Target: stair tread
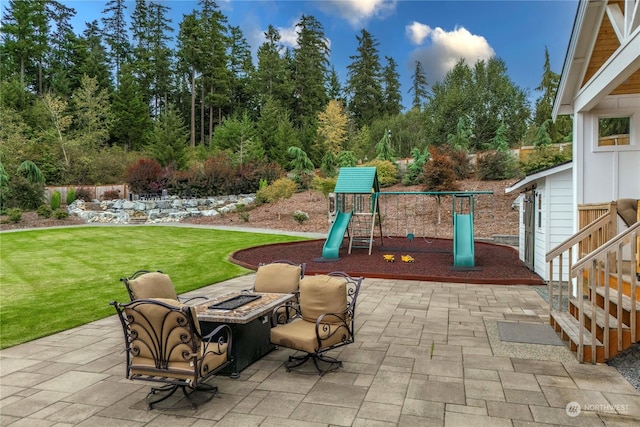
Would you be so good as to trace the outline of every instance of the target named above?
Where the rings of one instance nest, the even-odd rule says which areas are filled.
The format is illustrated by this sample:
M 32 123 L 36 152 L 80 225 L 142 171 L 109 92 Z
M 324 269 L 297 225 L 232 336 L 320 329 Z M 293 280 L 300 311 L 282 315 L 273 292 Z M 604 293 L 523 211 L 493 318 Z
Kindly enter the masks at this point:
M 631 297 L 623 293 L 622 296 L 622 306 L 626 311 L 631 311 Z M 612 302 L 617 303 L 618 299 L 618 291 L 610 287 L 609 290 L 609 300 Z M 605 286 L 596 286 L 596 293 L 604 298 L 605 292 Z M 636 305 L 639 309 L 640 303 Z
M 561 326 L 562 330 L 564 331 L 571 341 L 578 345 L 579 341 L 579 321 L 568 312 L 559 312 L 553 311 L 551 315 L 557 324 Z M 592 341 L 592 334 L 586 328 L 583 332 L 583 339 L 584 345 L 590 345 Z M 596 338 L 596 346 L 603 346 L 602 342 Z
M 595 321 L 597 325 L 603 327 L 605 323 L 605 317 L 606 315 L 605 310 L 597 306 L 596 305 Z M 594 318 L 593 312 L 593 308 L 590 301 L 585 301 L 583 305 L 583 309 L 585 316 L 593 320 Z M 609 313 L 609 328 L 614 329 L 618 327 L 618 319 L 613 315 Z M 577 309 L 579 305 L 579 300 L 575 298 L 570 298 L 571 302 Z M 628 329 L 628 326 L 622 323 L 622 329 Z

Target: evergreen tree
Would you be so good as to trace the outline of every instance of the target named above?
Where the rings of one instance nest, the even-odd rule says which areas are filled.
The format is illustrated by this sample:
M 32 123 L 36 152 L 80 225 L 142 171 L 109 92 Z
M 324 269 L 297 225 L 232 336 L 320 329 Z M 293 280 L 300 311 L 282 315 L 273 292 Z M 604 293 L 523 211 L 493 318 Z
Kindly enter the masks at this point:
M 70 21 L 72 17 L 76 15 L 76 11 L 54 0 L 47 1 L 47 13 L 49 21 L 53 23 L 53 28 L 50 32 L 49 41 L 49 48 L 46 60 L 47 68 L 45 73 L 46 77 L 46 81 L 45 85 L 47 89 L 59 94 L 68 94 L 80 86 L 80 77 L 77 73 L 77 65 L 78 57 L 76 53 L 76 49 L 78 45 L 77 37 L 74 32 Z
M 552 142 L 561 142 L 571 131 L 572 123 L 569 117 L 565 116 L 561 116 L 557 118 L 555 123 L 551 121 L 547 122 L 552 116 L 553 104 L 561 76 L 551 70 L 548 50 L 545 45 L 545 59 L 543 69 L 542 79 L 539 86 L 535 90 L 542 93 L 540 97 L 535 101 L 535 108 L 533 120 L 533 124 L 541 128 L 545 125 L 545 130 Z
M 393 58 L 386 55 L 387 64 L 384 68 L 382 73 L 384 84 L 384 112 L 390 116 L 397 116 L 402 110 L 402 106 L 401 104 L 402 98 L 400 90 L 400 77 L 397 71 L 397 64 Z
M 111 131 L 115 143 L 121 146 L 126 150 L 138 150 L 144 147 L 147 133 L 151 127 L 151 123 L 147 106 L 144 102 L 139 86 L 128 66 L 125 66 L 120 74 L 118 88 L 114 95 L 114 99 L 112 105 L 112 109 L 114 118 Z
M 329 100 L 333 99 L 339 101 L 344 105 L 346 105 L 346 99 L 344 98 L 343 91 L 338 75 L 333 66 L 332 65 L 330 72 L 328 82 L 327 95 Z
M 179 170 L 184 169 L 187 165 L 188 158 L 187 153 L 187 145 L 189 137 L 189 132 L 182 119 L 174 107 L 169 105 L 159 116 L 154 122 L 153 129 L 149 136 L 149 144 L 146 148 L 162 166 L 168 166 L 174 169 Z
M 257 55 L 258 62 L 254 82 L 259 104 L 263 106 L 268 98 L 276 100 L 284 106 L 288 105 L 291 101 L 293 94 L 293 89 L 290 70 L 287 66 L 287 61 L 281 57 L 280 53 L 282 46 L 280 42 L 281 36 L 276 28 L 270 25 L 264 34 L 266 41 L 258 48 Z
M 81 76 L 85 75 L 96 79 L 100 88 L 107 90 L 110 94 L 112 90 L 111 75 L 108 62 L 108 57 L 106 47 L 102 45 L 100 30 L 97 22 L 95 20 L 87 24 L 82 36 L 78 41 L 77 54 L 78 57 L 76 74 L 79 74 L 78 83 Z
M 362 29 L 360 35 L 356 37 L 358 41 L 357 54 L 349 57 L 353 60 L 347 67 L 348 71 L 348 78 L 346 90 L 349 100 L 348 108 L 357 126 L 359 127 L 367 123 L 371 123 L 376 117 L 380 116 L 383 110 L 382 105 L 381 68 L 377 48 L 379 44 L 366 29 Z
M 203 100 L 208 109 L 208 133 L 204 128 L 204 123 L 201 123 L 201 141 L 204 142 L 205 131 L 210 142 L 212 135 L 214 122 L 220 123 L 222 120 L 223 110 L 229 107 L 230 103 L 231 74 L 228 68 L 227 50 L 229 45 L 229 38 L 227 32 L 227 18 L 221 11 L 214 0 L 200 0 L 201 9 L 199 23 L 201 27 L 203 60 L 207 65 L 201 69 L 204 94 Z
M 328 101 L 325 84 L 329 73 L 329 49 L 322 25 L 313 16 L 303 15 L 297 25 L 298 34 L 297 41 L 297 47 L 293 53 L 294 106 L 293 113 L 297 126 L 301 127 L 316 117 L 318 113 L 324 109 Z
M 0 31 L 2 37 L 2 41 L 0 53 L 3 59 L 1 72 L 3 76 L 18 75 L 22 87 L 29 87 L 35 92 L 41 94 L 43 87 L 43 63 L 47 48 L 48 25 L 46 11 L 46 0 L 38 0 L 26 1 L 20 0 L 10 0 L 3 15 Z
M 231 108 L 230 115 L 241 111 L 243 112 L 253 110 L 254 97 L 250 84 L 250 80 L 254 72 L 254 67 L 252 62 L 251 49 L 243 35 L 242 30 L 236 26 L 231 26 L 229 29 L 230 34 L 229 61 L 229 70 L 231 74 L 230 100 Z
M 196 77 L 203 66 L 202 59 L 202 47 L 199 42 L 202 37 L 201 31 L 196 14 L 193 13 L 185 16 L 183 20 L 180 24 L 180 30 L 178 36 L 178 47 L 179 71 L 186 75 L 185 81 L 188 81 L 190 100 L 190 146 L 195 148 L 196 134 L 196 103 L 198 88 L 196 85 Z
M 109 58 L 115 72 L 116 86 L 118 77 L 120 73 L 121 66 L 129 61 L 131 51 L 125 18 L 126 0 L 109 0 L 106 4 L 105 8 L 101 13 L 106 16 L 102 18 L 103 28 L 103 35 L 109 50 L 110 57 Z
M 412 85 L 408 91 L 412 96 L 412 108 L 420 110 L 421 106 L 428 96 L 428 85 L 427 81 L 426 74 L 423 69 L 422 62 L 415 60 L 415 69 L 413 75 L 411 76 L 412 80 Z

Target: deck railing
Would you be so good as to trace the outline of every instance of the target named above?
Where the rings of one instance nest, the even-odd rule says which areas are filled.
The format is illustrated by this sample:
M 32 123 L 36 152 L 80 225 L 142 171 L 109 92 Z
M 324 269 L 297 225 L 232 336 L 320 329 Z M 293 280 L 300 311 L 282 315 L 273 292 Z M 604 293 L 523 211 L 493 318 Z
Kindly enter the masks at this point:
M 564 295 L 564 290 L 568 285 L 566 278 L 570 273 L 575 257 L 579 260 L 607 242 L 616 234 L 617 224 L 617 212 L 616 201 L 605 204 L 592 204 L 579 206 L 579 225 L 580 231 L 567 239 L 546 254 L 546 261 L 549 265 L 548 291 L 550 310 L 568 311 L 568 296 Z M 568 271 L 564 271 L 565 265 L 569 266 Z M 557 305 L 554 309 L 554 300 L 557 300 Z M 555 267 L 559 268 L 556 275 Z M 557 298 L 555 295 L 557 289 Z
M 623 283 L 628 280 L 630 284 L 629 294 L 630 300 L 630 324 L 631 342 L 637 342 L 638 338 L 637 333 L 636 314 L 640 304 L 636 295 L 638 279 L 635 271 L 626 271 L 623 267 L 623 253 L 628 249 L 634 260 L 638 255 L 638 238 L 640 238 L 640 221 L 635 224 L 587 256 L 576 262 L 571 269 L 571 278 L 580 283 L 586 280 L 586 286 L 578 286 L 569 288 L 578 302 L 579 339 L 577 353 L 580 363 L 584 362 L 584 345 L 591 345 L 591 355 L 596 355 L 597 340 L 595 331 L 591 331 L 591 343 L 584 343 L 585 319 L 585 304 L 590 304 L 590 313 L 596 313 L 596 292 L 598 287 L 602 287 L 604 294 L 603 308 L 604 312 L 603 343 L 605 355 L 605 360 L 609 358 L 610 345 L 609 340 L 611 327 L 609 323 L 610 315 L 618 319 L 616 323 L 617 335 L 617 351 L 623 350 L 622 316 L 623 302 Z M 611 313 L 610 294 L 612 276 L 618 288 L 616 306 L 616 313 Z M 616 271 L 611 271 L 611 259 L 615 260 Z M 595 319 L 591 319 L 591 324 L 595 324 Z M 593 364 L 596 358 L 592 357 Z

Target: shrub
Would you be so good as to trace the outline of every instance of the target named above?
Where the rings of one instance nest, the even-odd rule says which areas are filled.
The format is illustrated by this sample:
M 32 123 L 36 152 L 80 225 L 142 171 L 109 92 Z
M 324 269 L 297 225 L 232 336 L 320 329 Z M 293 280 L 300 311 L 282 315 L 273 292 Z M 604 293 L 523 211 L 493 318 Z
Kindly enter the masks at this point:
M 75 194 L 76 192 L 76 200 L 82 200 L 86 202 L 88 202 L 92 200 L 92 196 L 91 198 L 92 192 L 87 188 L 81 188 L 83 187 L 76 189 Z
M 548 168 L 565 162 L 571 160 L 572 156 L 572 152 L 571 148 L 564 149 L 563 151 L 560 151 L 557 146 L 550 145 L 552 146 L 537 146 L 524 163 L 521 163 L 520 167 L 523 173 L 528 174 Z
M 43 204 L 38 207 L 37 212 L 38 216 L 45 218 L 49 218 L 52 216 L 52 212 L 53 212 L 50 206 L 45 204 Z
M 311 188 L 320 192 L 326 197 L 334 190 L 337 182 L 337 177 L 333 177 L 323 178 L 317 176 L 313 178 L 311 184 Z
M 74 188 L 69 188 L 66 195 L 66 204 L 69 205 L 73 203 L 76 199 L 76 193 Z
M 448 154 L 452 162 L 455 175 L 458 180 L 470 178 L 472 170 L 470 161 L 466 150 L 450 150 Z
M 163 184 L 163 174 L 161 165 L 155 159 L 143 158 L 128 166 L 126 170 L 126 180 L 132 193 L 141 194 L 156 192 L 162 188 Z
M 477 160 L 477 171 L 478 179 L 487 181 L 490 180 L 500 180 L 512 178 L 518 175 L 517 161 L 511 152 L 507 151 L 496 151 L 479 156 Z
M 300 210 L 296 210 L 292 215 L 293 219 L 300 224 L 302 224 L 306 221 L 310 219 L 307 213 Z
M 22 218 L 22 210 L 19 208 L 12 208 L 7 210 L 8 220 L 14 223 L 20 222 Z
M 53 213 L 53 217 L 56 219 L 65 219 L 69 217 L 69 213 L 64 209 L 58 208 Z
M 44 201 L 45 188 L 44 183 L 38 182 L 31 182 L 21 174 L 14 174 L 8 179 L 7 188 L 2 190 L 3 207 L 9 208 L 16 207 L 25 210 L 36 210 Z
M 286 178 L 280 178 L 274 182 L 256 193 L 256 200 L 260 203 L 272 203 L 282 198 L 290 198 L 296 192 L 297 184 L 293 180 Z
M 245 222 L 249 222 L 249 212 L 248 212 L 245 204 L 240 203 L 236 205 L 236 211 L 238 214 L 238 218 L 243 221 Z
M 425 191 L 457 191 L 458 189 L 452 160 L 447 154 L 435 147 L 430 147 L 430 160 L 424 166 L 422 177 Z
M 50 201 L 50 206 L 53 211 L 60 208 L 61 204 L 61 193 L 57 190 L 56 190 L 52 193 Z
M 109 190 L 104 192 L 102 197 L 104 201 L 105 200 L 116 200 L 120 199 L 120 191 L 118 190 Z
M 393 185 L 398 182 L 398 178 L 399 172 L 397 166 L 392 162 L 388 160 L 383 160 L 375 159 L 363 165 L 364 166 L 376 167 L 379 184 L 382 187 L 388 187 Z

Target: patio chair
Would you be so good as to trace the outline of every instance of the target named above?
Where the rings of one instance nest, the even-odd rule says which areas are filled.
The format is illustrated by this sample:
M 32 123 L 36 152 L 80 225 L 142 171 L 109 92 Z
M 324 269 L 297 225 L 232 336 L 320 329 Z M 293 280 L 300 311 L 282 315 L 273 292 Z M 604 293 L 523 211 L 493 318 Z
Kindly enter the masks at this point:
M 298 305 L 299 289 L 300 280 L 304 277 L 306 267 L 306 263 L 298 264 L 288 260 L 277 260 L 267 263 L 260 263 L 256 272 L 256 277 L 252 291 L 260 293 L 290 293 L 295 295 L 294 304 Z M 280 323 L 285 323 L 289 317 L 286 307 L 280 307 L 277 311 L 277 318 Z
M 161 383 L 165 386 L 152 387 L 146 398 L 148 409 L 152 409 L 154 405 L 167 399 L 180 388 L 193 409 L 197 409 L 197 403 L 191 396 L 196 392 L 205 392 L 207 397 L 204 401 L 212 400 L 218 388 L 204 382 L 223 369 L 231 362 L 232 337 L 229 325 L 221 325 L 205 336 L 201 335 L 199 323 L 195 313 L 195 308 L 170 299 L 142 299 L 126 303 L 110 302 L 115 308 L 123 328 L 126 348 L 126 378 Z M 151 399 L 158 393 L 159 398 Z
M 174 286 L 169 276 L 161 271 L 138 270 L 130 276 L 120 279 L 125 285 L 131 301 L 139 299 L 158 298 L 170 299 L 186 303 L 199 299 L 204 300 L 209 299 L 204 296 L 199 296 L 188 298 L 182 298 L 178 296 Z
M 276 345 L 297 350 L 306 353 L 303 355 L 291 355 L 285 363 L 287 372 L 311 359 L 321 376 L 342 366 L 342 362 L 325 354 L 329 351 L 354 342 L 354 322 L 357 297 L 363 278 L 354 278 L 342 272 L 333 272 L 326 275 L 306 276 L 300 282 L 299 308 L 290 303 L 286 304 L 287 309 L 294 313 L 287 324 L 278 324 L 272 317 L 272 328 L 270 332 L 271 342 Z

